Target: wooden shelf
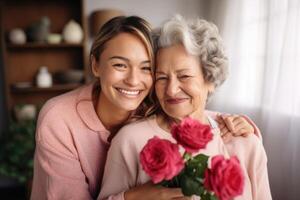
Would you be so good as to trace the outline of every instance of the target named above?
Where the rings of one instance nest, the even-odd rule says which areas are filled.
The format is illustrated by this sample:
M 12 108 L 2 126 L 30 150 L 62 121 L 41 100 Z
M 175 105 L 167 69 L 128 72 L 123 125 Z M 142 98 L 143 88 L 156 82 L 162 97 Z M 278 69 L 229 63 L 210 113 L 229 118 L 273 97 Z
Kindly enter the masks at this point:
M 9 49 L 32 49 L 51 48 L 82 48 L 83 46 L 84 45 L 80 43 L 80 44 L 63 43 L 57 44 L 39 43 L 28 43 L 19 45 L 13 44 L 8 44 L 7 47 Z
M 11 86 L 12 91 L 13 93 L 24 94 L 33 93 L 50 92 L 59 92 L 68 91 L 79 87 L 83 85 L 79 83 L 73 83 L 71 84 L 58 84 L 51 86 L 53 87 L 45 88 L 40 88 L 35 86 L 27 87 L 22 88 L 20 87 Z
M 3 66 L 4 78 L 7 109 L 8 113 L 12 111 L 15 105 L 20 104 L 31 104 L 42 105 L 49 99 L 68 91 L 78 88 L 83 84 L 55 84 L 49 88 L 39 88 L 34 85 L 33 82 L 41 66 L 47 66 L 50 73 L 54 75 L 59 72 L 77 69 L 84 71 L 84 83 L 89 72 L 89 60 L 87 42 L 88 37 L 87 30 L 87 25 L 85 11 L 85 0 L 45 0 L 41 1 L 37 0 L 0 0 L 0 36 L 1 60 L 3 57 Z M 77 44 L 64 42 L 57 44 L 52 44 L 45 42 L 32 42 L 28 39 L 26 44 L 14 44 L 10 42 L 7 37 L 12 29 L 19 28 L 26 32 L 27 28 L 38 22 L 43 16 L 47 16 L 51 22 L 49 28 L 49 33 L 62 33 L 64 28 L 69 21 L 74 20 L 79 24 L 83 31 L 84 36 L 82 42 Z

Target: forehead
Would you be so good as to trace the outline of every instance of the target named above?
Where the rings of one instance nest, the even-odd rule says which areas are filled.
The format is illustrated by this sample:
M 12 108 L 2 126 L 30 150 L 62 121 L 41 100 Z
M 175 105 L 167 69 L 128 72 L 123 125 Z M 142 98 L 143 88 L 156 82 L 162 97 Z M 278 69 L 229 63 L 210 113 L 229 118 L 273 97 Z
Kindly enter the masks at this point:
M 169 47 L 159 49 L 157 53 L 156 61 L 157 71 L 168 70 L 173 70 L 177 71 L 181 69 L 192 70 L 200 69 L 200 61 L 198 57 L 190 54 L 187 52 L 183 45 L 179 44 L 177 45 L 173 45 Z
M 120 56 L 125 55 L 137 57 L 147 59 L 149 59 L 149 56 L 147 52 L 146 46 L 142 40 L 136 35 L 132 33 L 120 33 L 108 41 L 106 43 L 102 54 L 120 54 Z

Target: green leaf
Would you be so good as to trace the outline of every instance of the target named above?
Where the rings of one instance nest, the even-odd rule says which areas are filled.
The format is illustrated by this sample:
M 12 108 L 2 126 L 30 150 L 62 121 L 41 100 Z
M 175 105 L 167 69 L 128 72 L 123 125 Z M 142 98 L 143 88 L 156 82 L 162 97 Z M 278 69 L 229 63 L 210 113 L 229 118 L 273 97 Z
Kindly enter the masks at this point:
M 205 190 L 203 194 L 201 196 L 201 200 L 218 200 L 218 199 L 214 194 L 209 192 Z
M 208 162 L 209 156 L 203 154 L 199 154 L 193 158 L 193 160 L 197 160 L 199 162 L 203 163 L 207 163 Z
M 193 179 L 193 177 L 188 177 L 190 176 L 183 175 L 181 178 L 180 182 L 182 191 L 185 196 L 198 195 L 199 197 L 203 193 L 204 189 L 200 184 L 199 182 Z
M 33 159 L 35 144 L 35 140 L 34 140 L 36 121 L 32 120 L 30 121 L 22 121 L 20 122 L 12 121 L 11 120 L 7 131 L 1 134 L 0 143 L 0 160 L 1 166 L 0 175 L 2 175 L 10 177 L 15 178 L 20 182 L 24 182 L 27 180 L 32 178 L 33 166 Z
M 197 177 L 198 177 L 198 181 L 202 182 L 202 180 L 199 180 L 204 178 L 204 173 L 208 165 L 207 162 L 209 157 L 203 154 L 200 154 L 191 159 L 186 162 L 185 173 L 190 176 Z

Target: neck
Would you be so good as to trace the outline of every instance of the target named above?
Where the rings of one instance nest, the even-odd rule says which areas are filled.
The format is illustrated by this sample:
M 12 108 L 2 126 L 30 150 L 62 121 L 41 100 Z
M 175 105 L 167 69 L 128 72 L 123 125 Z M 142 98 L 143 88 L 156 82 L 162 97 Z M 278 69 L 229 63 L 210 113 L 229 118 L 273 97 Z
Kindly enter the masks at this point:
M 164 113 L 163 113 L 157 116 L 157 122 L 160 127 L 165 130 L 169 132 L 171 129 L 171 125 L 174 123 L 178 123 L 185 118 L 185 117 L 177 118 L 173 118 L 169 116 Z M 201 123 L 206 124 L 210 124 L 207 117 L 204 113 L 204 112 L 200 115 L 201 114 L 192 114 L 186 117 L 190 117 L 194 119 L 199 120 Z
M 96 112 L 99 118 L 106 129 L 110 131 L 113 136 L 122 126 L 124 122 L 126 122 L 129 117 L 131 112 L 129 111 L 123 110 L 115 106 L 104 97 L 103 93 L 102 94 L 101 91 L 98 99 L 96 103 Z

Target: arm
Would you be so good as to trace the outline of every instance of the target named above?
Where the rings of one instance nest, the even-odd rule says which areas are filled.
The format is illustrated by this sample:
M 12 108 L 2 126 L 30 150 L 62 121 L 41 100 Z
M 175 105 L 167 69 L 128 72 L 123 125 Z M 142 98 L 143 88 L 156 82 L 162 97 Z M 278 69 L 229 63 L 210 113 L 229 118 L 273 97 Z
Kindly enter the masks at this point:
M 41 115 L 37 128 L 36 139 L 36 148 L 34 162 L 34 175 L 32 192 L 31 197 L 32 200 L 39 199 L 37 200 L 50 199 L 92 199 L 92 195 L 90 194 L 88 185 L 85 175 L 82 170 L 79 159 L 78 160 L 76 149 L 73 143 L 70 131 L 62 119 L 58 120 L 56 116 L 49 111 L 45 116 Z
M 115 137 L 112 141 L 110 148 L 108 152 L 107 157 L 100 193 L 98 199 L 103 199 L 108 197 L 109 195 L 125 191 L 132 187 L 136 185 L 138 169 L 138 156 L 136 151 L 134 151 L 134 146 L 131 144 L 129 139 L 126 143 L 126 138 L 122 135 L 124 135 L 121 130 Z
M 252 149 L 249 149 L 250 155 L 248 159 L 249 161 L 249 167 L 250 171 L 248 172 L 249 174 L 252 186 L 253 195 L 253 199 L 256 200 L 264 199 L 265 200 L 271 200 L 272 198 L 269 183 L 267 165 L 267 156 L 265 150 L 261 141 L 256 140 L 256 145 L 252 145 Z
M 56 199 L 83 199 L 87 200 L 96 198 L 98 194 L 96 188 L 92 189 L 82 168 L 82 164 L 79 157 L 71 129 L 63 116 L 57 114 L 57 109 L 52 109 L 49 103 L 40 113 L 37 127 L 36 138 L 36 148 L 34 162 L 34 175 L 33 186 L 31 196 L 31 200 Z M 123 193 L 121 193 L 110 196 L 111 199 L 120 200 L 124 200 Z M 99 163 L 99 165 L 104 165 L 104 163 Z

